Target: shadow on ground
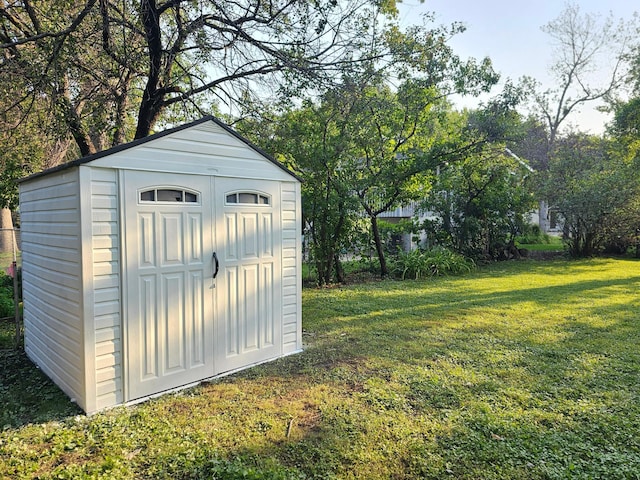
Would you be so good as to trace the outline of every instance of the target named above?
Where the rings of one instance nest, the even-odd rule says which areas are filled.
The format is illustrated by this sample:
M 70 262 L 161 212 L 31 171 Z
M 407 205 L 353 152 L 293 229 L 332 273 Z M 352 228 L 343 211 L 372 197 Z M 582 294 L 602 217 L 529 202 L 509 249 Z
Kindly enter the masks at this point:
M 72 415 L 76 415 L 82 412 L 57 386 L 32 363 L 21 349 L 4 348 L 0 350 L 0 406 L 0 428 L 19 427 L 31 423 L 38 423 L 61 419 Z

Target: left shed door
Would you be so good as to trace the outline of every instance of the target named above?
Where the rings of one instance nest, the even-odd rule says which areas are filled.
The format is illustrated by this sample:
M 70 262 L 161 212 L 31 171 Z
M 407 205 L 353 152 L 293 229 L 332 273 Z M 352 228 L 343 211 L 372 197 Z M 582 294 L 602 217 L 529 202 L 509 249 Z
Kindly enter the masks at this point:
M 127 400 L 134 400 L 214 376 L 212 310 L 213 294 L 211 276 L 212 267 L 211 178 L 206 176 L 179 175 L 148 172 L 125 171 L 123 185 L 125 221 L 123 230 L 125 246 L 123 275 L 126 289 L 126 330 Z

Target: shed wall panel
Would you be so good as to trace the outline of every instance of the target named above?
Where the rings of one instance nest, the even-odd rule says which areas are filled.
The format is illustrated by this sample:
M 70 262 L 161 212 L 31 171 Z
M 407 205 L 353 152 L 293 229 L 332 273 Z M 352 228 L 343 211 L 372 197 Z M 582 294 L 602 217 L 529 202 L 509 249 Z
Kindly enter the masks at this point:
M 52 197 L 57 199 L 54 203 L 49 199 L 31 200 L 28 205 L 26 205 L 24 211 L 34 213 L 49 212 L 53 214 L 57 211 L 62 211 L 73 210 L 77 204 L 77 197 L 66 195 L 60 198 Z M 60 191 L 57 189 L 45 189 L 45 192 L 49 190 L 52 194 Z M 74 188 L 72 185 L 66 188 Z M 40 191 L 40 196 L 43 194 Z M 21 212 L 23 211 L 21 205 Z
M 95 349 L 96 407 L 100 409 L 115 405 L 123 402 L 122 377 L 121 290 L 118 197 L 118 179 L 116 169 L 91 168 L 90 175 L 92 238 L 94 306 L 93 317 L 95 332 Z
M 83 396 L 84 380 L 83 372 L 84 364 L 82 312 L 82 291 L 80 241 L 80 209 L 78 168 L 72 169 L 38 178 L 20 185 L 20 203 L 23 240 L 22 245 L 25 349 L 29 357 L 72 398 L 81 400 Z
M 283 323 L 283 354 L 291 353 L 301 349 L 301 304 L 299 300 L 301 291 L 301 279 L 300 258 L 301 254 L 300 235 L 300 214 L 299 205 L 297 201 L 299 184 L 293 182 L 281 183 L 281 222 L 283 245 L 282 251 Z
M 35 245 L 42 245 L 42 240 L 47 243 L 43 246 L 66 248 L 69 244 L 69 240 L 68 236 L 56 235 L 47 235 L 47 239 L 43 239 L 42 234 L 36 233 L 32 228 L 30 232 L 25 232 L 21 231 L 22 242 L 26 242 Z

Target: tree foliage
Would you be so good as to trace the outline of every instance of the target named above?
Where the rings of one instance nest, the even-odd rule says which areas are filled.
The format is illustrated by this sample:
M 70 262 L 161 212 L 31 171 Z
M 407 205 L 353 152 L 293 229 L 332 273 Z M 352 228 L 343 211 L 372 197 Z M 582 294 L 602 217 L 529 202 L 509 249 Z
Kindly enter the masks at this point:
M 331 108 L 307 102 L 304 106 L 276 117 L 271 124 L 271 134 L 267 139 L 264 135 L 265 128 L 261 126 L 254 128 L 255 123 L 246 121 L 238 125 L 247 135 L 252 136 L 252 131 L 260 131 L 263 135 L 257 138 L 253 136 L 258 143 L 301 176 L 303 180 L 302 187 L 303 216 L 307 241 L 310 248 L 310 255 L 316 270 L 318 284 L 329 284 L 335 280 L 343 281 L 343 273 L 340 266 L 340 255 L 348 245 L 356 219 L 357 203 L 342 178 L 341 163 L 345 155 L 346 143 L 342 135 L 343 126 L 336 122 L 335 113 Z
M 464 136 L 465 129 L 449 117 L 450 107 L 446 100 L 452 93 L 467 94 L 487 91 L 499 80 L 489 61 L 461 60 L 446 42 L 450 37 L 465 30 L 460 24 L 449 27 L 410 28 L 404 33 L 394 25 L 384 33 L 388 63 L 377 69 L 375 64 L 357 73 L 349 71 L 342 84 L 323 98 L 324 107 L 332 108 L 344 148 L 340 169 L 341 183 L 347 185 L 350 193 L 357 198 L 362 212 L 369 219 L 375 249 L 380 265 L 381 276 L 389 274 L 378 222 L 378 216 L 404 203 L 421 198 L 429 187 L 429 178 L 438 165 L 461 157 L 482 143 L 485 139 L 475 136 Z
M 448 115 L 449 107 L 434 86 L 427 87 L 410 80 L 401 85 L 395 92 L 384 86 L 371 86 L 354 93 L 350 99 L 350 108 L 343 120 L 346 126 L 345 131 L 349 146 L 342 168 L 344 181 L 348 184 L 352 195 L 358 199 L 361 209 L 369 220 L 375 248 L 380 264 L 381 275 L 388 275 L 388 269 L 378 222 L 378 215 L 424 196 L 429 187 L 429 178 L 438 165 L 472 147 L 460 139 L 459 131 L 453 127 Z
M 571 115 L 586 104 L 601 101 L 610 102 L 624 84 L 628 68 L 628 56 L 633 44 L 635 18 L 627 21 L 616 21 L 611 13 L 605 18 L 581 11 L 579 3 L 569 1 L 559 16 L 541 28 L 551 40 L 554 51 L 550 71 L 553 87 L 543 90 L 540 82 L 531 77 L 523 77 L 521 86 L 530 92 L 534 115 L 544 128 L 532 130 L 535 135 L 522 152 L 528 159 L 531 152 L 532 162 L 543 180 L 547 173 L 556 144 Z M 539 224 L 545 231 L 548 224 L 549 200 L 542 195 L 539 199 Z
M 304 179 L 305 213 L 310 230 L 311 243 L 320 283 L 330 282 L 334 269 L 340 279 L 339 254 L 350 241 L 350 233 L 360 217 L 370 222 L 382 275 L 389 273 L 377 221 L 381 213 L 420 196 L 428 186 L 428 177 L 438 164 L 460 157 L 482 142 L 449 117 L 450 107 L 445 98 L 454 93 L 476 93 L 488 90 L 498 79 L 489 61 L 462 60 L 456 56 L 447 43 L 450 36 L 464 31 L 461 26 L 437 27 L 427 25 L 403 31 L 393 23 L 363 41 L 363 58 L 376 60 L 345 65 L 335 85 L 314 101 L 310 100 L 300 108 L 280 117 L 274 139 L 261 139 L 273 154 L 290 154 L 290 164 Z
M 309 90 L 317 91 L 331 84 L 337 72 L 353 64 L 379 58 L 376 51 L 363 50 L 363 40 L 395 13 L 394 1 L 347 0 L 343 1 L 245 0 L 222 2 L 210 0 L 85 0 L 81 2 L 24 0 L 0 2 L 0 117 L 3 129 L 3 178 L 14 177 L 80 155 L 86 155 L 150 134 L 157 125 L 183 122 L 208 113 L 228 112 L 231 117 L 262 110 L 262 106 L 275 103 L 278 98 L 290 99 Z M 15 185 L 10 185 L 4 197 L 15 197 Z
M 582 134 L 573 134 L 559 142 L 549 168 L 549 175 L 545 184 L 545 193 L 564 218 L 565 239 L 571 255 L 578 257 L 590 256 L 601 252 L 608 246 L 620 245 L 620 241 L 627 242 L 624 249 L 635 236 L 640 225 L 640 210 L 638 210 L 639 178 L 637 172 L 637 164 L 627 161 L 618 149 L 608 140 Z
M 527 214 L 533 210 L 534 200 L 530 187 L 531 170 L 498 145 L 492 145 L 475 155 L 470 156 L 461 161 L 441 168 L 430 194 L 425 200 L 422 207 L 429 215 L 424 225 L 430 243 L 448 247 L 468 257 L 480 260 L 494 260 L 503 259 L 513 247 L 515 238 L 525 228 Z
M 71 133 L 82 156 L 135 137 L 147 136 L 166 111 L 179 104 L 186 112 L 212 109 L 212 104 L 239 113 L 248 100 L 268 96 L 270 92 L 314 86 L 331 78 L 338 68 L 353 61 L 358 52 L 363 31 L 371 28 L 378 12 L 393 13 L 393 2 L 343 1 L 243 0 L 232 2 L 218 2 L 211 0 L 88 0 L 78 3 L 56 0 L 37 2 L 28 0 L 4 2 L 0 8 L 0 47 L 5 53 L 3 66 L 26 80 L 29 86 L 13 104 L 3 105 L 5 111 L 25 102 L 47 102 L 54 113 L 54 120 Z

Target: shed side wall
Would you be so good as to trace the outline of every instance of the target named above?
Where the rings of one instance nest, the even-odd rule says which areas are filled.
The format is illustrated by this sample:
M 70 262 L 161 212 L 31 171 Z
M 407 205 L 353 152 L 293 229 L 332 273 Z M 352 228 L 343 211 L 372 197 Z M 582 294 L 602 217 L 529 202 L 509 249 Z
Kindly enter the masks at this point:
M 301 250 L 300 231 L 301 227 L 300 210 L 300 184 L 293 182 L 283 182 L 281 188 L 282 228 L 282 263 L 283 285 L 283 354 L 294 353 L 302 348 L 301 339 L 302 328 L 301 323 Z
M 93 269 L 92 273 L 94 293 L 94 304 L 93 318 L 89 320 L 94 322 L 95 336 L 95 380 L 96 410 L 100 410 L 123 402 L 122 373 L 121 293 L 119 224 L 117 171 L 112 169 L 90 168 L 91 209 Z
M 82 282 L 78 167 L 59 173 L 46 176 L 20 185 L 20 209 L 21 215 L 25 348 L 27 354 L 62 390 L 84 408 L 84 344 L 82 318 Z

